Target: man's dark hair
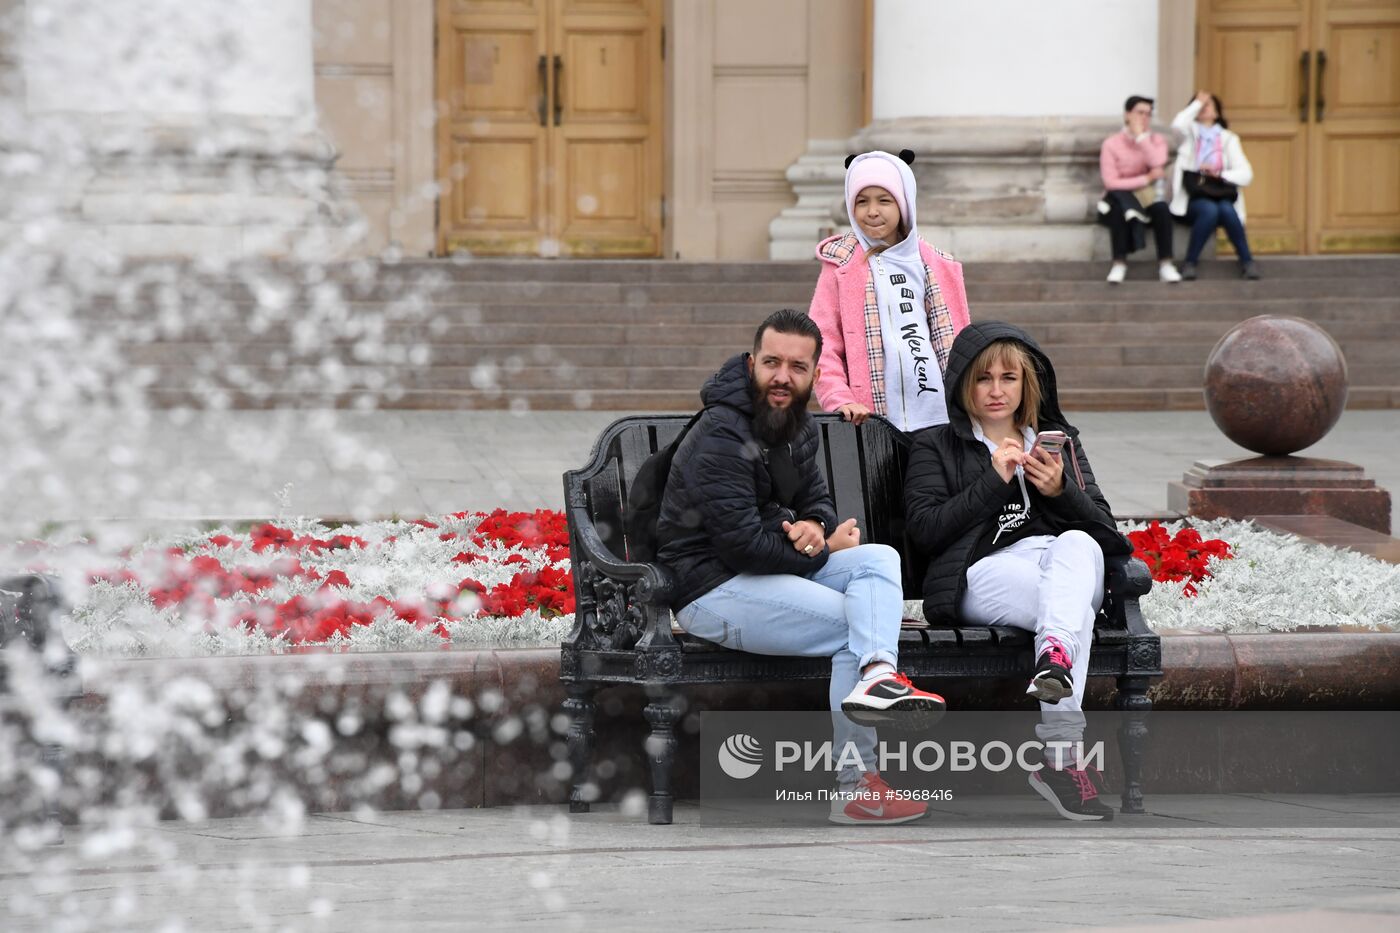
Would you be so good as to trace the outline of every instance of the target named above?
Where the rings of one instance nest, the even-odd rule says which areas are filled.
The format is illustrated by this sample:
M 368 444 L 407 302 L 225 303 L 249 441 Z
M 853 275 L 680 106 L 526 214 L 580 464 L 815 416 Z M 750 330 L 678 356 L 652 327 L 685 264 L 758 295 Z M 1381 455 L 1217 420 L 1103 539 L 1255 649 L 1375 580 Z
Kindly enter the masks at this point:
M 823 343 L 821 331 L 807 313 L 792 309 L 782 309 L 770 315 L 759 326 L 755 334 L 753 351 L 756 356 L 765 332 L 770 329 L 779 333 L 800 335 L 812 338 L 815 342 L 815 350 L 814 361 L 819 360 L 821 356 Z
M 1127 98 L 1124 108 L 1124 112 L 1126 113 L 1134 109 L 1140 103 L 1146 103 L 1153 106 L 1155 102 L 1153 98 L 1136 95 Z

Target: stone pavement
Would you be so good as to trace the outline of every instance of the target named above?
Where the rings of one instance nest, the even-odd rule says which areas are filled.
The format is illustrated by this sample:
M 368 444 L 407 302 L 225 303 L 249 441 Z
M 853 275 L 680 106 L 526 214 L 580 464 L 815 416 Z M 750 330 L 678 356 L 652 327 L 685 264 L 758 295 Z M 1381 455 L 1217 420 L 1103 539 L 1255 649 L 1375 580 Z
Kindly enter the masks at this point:
M 1400 929 L 1400 829 L 1392 797 L 1387 818 L 1354 828 L 1224 829 L 1213 817 L 1224 810 L 1274 803 L 1268 797 L 1155 797 L 1152 810 L 1173 813 L 1089 825 L 1028 818 L 1016 826 L 929 819 L 905 826 L 880 828 L 758 824 L 681 805 L 673 826 L 646 826 L 640 801 L 572 817 L 559 807 L 311 816 L 288 825 L 249 818 L 82 835 L 72 831 L 66 845 L 40 851 L 28 864 L 15 854 L 0 858 L 0 928 L 22 930 L 571 930 L 829 930 L 909 924 L 911 929 L 1016 930 L 1298 931 Z M 1365 809 L 1367 798 L 1316 798 L 1306 801 L 1320 810 Z M 1017 801 L 1038 815 L 1039 800 Z
M 300 515 L 327 518 L 413 517 L 464 510 L 557 508 L 562 505 L 561 472 L 583 464 L 599 431 L 622 413 L 549 411 L 518 413 L 503 411 L 270 412 L 232 411 L 191 414 L 151 413 L 141 422 L 100 421 L 62 435 L 36 438 L 34 447 L 0 465 L 0 531 L 30 534 L 55 521 L 86 531 L 110 521 L 150 524 L 265 519 Z M 1070 415 L 1080 428 L 1102 487 L 1119 515 L 1143 515 L 1166 509 L 1166 486 L 1199 459 L 1227 459 L 1248 454 L 1221 435 L 1205 412 L 1091 412 Z M 1332 433 L 1306 454 L 1357 462 L 1382 486 L 1400 493 L 1400 410 L 1346 412 Z

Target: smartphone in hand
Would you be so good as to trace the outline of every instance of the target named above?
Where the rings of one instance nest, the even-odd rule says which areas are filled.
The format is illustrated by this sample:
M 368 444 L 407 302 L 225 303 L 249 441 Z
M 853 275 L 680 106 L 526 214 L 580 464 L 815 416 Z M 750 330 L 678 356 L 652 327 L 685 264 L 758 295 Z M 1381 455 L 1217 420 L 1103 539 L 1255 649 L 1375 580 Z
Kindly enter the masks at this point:
M 1045 450 L 1049 454 L 1057 456 L 1061 454 L 1063 446 L 1067 440 L 1067 436 L 1063 431 L 1040 431 L 1036 437 L 1032 452 L 1037 448 Z

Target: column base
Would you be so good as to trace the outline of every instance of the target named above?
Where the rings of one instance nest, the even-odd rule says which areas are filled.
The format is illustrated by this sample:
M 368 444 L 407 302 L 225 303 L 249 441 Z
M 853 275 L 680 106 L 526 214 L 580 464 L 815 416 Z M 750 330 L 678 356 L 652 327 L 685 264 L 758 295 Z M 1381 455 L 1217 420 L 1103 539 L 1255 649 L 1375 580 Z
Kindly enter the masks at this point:
M 912 149 L 917 157 L 911 167 L 918 183 L 919 228 L 926 239 L 962 260 L 983 261 L 1049 260 L 1056 261 L 1110 259 L 1111 251 L 1106 231 L 1096 223 L 1095 205 L 1102 193 L 1098 156 L 1102 141 L 1122 126 L 1118 121 L 1062 117 L 984 118 L 941 118 L 923 117 L 876 121 L 853 136 L 851 151 Z
M 1385 534 L 1390 534 L 1391 505 L 1389 492 L 1376 486 L 1358 465 L 1340 461 L 1292 456 L 1269 456 L 1226 461 L 1197 461 L 1181 481 L 1168 483 L 1168 509 L 1204 519 L 1226 518 L 1241 519 L 1259 515 L 1318 515 L 1334 517 Z
M 810 140 L 807 151 L 785 173 L 797 199 L 796 205 L 782 211 L 770 224 L 770 260 L 792 260 L 815 259 L 815 247 L 822 240 L 837 233 L 849 231 L 844 203 L 845 157 L 853 151 L 844 139 L 830 140 Z
M 0 198 L 0 228 L 23 231 L 30 243 L 82 250 L 115 259 L 194 258 L 205 260 L 233 260 L 266 257 L 317 261 L 342 257 L 365 233 L 365 223 L 353 203 L 339 191 L 332 169 L 337 153 L 323 135 L 274 120 L 245 119 L 213 126 L 126 124 L 114 128 L 107 124 L 82 127 L 91 144 L 59 162 L 36 153 L 26 163 L 24 191 Z

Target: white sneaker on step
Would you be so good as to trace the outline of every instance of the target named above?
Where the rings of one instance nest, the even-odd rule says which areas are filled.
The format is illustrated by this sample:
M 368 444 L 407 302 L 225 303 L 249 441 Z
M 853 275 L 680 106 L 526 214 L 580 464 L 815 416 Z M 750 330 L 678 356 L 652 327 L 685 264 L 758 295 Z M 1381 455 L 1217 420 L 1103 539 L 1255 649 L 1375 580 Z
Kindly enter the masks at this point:
M 1159 265 L 1159 278 L 1161 282 L 1168 283 L 1178 283 L 1182 281 L 1182 277 L 1173 263 L 1167 262 Z
M 1119 284 L 1125 280 L 1127 269 L 1126 263 L 1114 263 L 1111 268 L 1107 276 L 1106 281 L 1111 284 Z

